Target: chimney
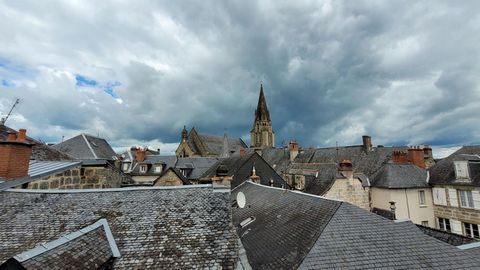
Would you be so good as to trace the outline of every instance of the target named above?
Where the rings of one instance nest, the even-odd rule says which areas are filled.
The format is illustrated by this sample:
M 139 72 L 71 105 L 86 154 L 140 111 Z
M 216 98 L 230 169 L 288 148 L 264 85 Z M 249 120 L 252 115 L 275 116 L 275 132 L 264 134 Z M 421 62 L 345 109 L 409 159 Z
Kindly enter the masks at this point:
M 139 148 L 137 149 L 136 150 L 136 161 L 141 162 L 143 162 L 145 159 L 145 149 Z
M 372 147 L 372 141 L 370 136 L 366 135 L 362 136 L 363 143 L 363 147 L 364 151 L 368 153 L 369 152 L 371 151 Z
M 256 171 L 254 166 L 253 165 L 252 171 L 252 175 L 250 176 L 250 180 L 255 183 L 260 184 L 260 177 L 256 175 Z
M 26 129 L 20 129 L 18 138 L 16 132 L 9 132 L 8 137 L 6 141 L 0 141 L 0 177 L 4 178 L 7 180 L 11 180 L 28 176 L 29 164 L 32 152 L 32 148 L 33 144 L 28 143 L 25 141 L 26 135 Z
M 392 162 L 395 164 L 405 164 L 409 163 L 408 157 L 407 157 L 408 155 L 406 151 L 394 150 L 392 154 Z
M 433 166 L 435 163 L 433 156 L 432 148 L 428 145 L 424 145 L 423 149 L 424 157 L 425 166 L 427 169 Z
M 222 164 L 216 169 L 216 174 L 215 176 L 211 178 L 213 187 L 227 187 L 229 188 L 233 179 L 233 177 L 228 175 L 228 168 L 227 166 Z
M 245 156 L 247 153 L 246 149 L 240 146 L 239 152 L 240 156 Z
M 353 168 L 351 160 L 345 160 L 347 159 L 343 160 L 339 163 L 339 171 L 342 175 L 348 179 L 353 179 Z
M 423 169 L 425 169 L 424 151 L 418 146 L 414 146 L 408 149 L 408 161 L 413 164 Z
M 295 159 L 299 152 L 299 147 L 297 142 L 292 140 L 289 144 L 289 153 L 290 161 L 293 161 Z

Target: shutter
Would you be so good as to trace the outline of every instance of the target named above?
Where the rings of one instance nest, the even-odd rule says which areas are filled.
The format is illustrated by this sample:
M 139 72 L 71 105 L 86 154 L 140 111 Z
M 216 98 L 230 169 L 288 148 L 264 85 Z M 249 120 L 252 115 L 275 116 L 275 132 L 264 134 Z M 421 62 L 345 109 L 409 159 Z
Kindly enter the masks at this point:
M 458 207 L 458 204 L 457 193 L 456 189 L 448 189 L 449 198 L 450 204 L 450 206 L 454 207 Z
M 461 222 L 457 220 L 452 219 L 450 220 L 452 232 L 458 234 L 462 235 L 463 234 Z
M 477 190 L 473 190 L 472 193 L 474 205 L 475 210 L 476 209 L 480 209 L 480 192 Z
M 444 188 L 440 188 L 434 187 L 433 190 L 433 203 L 437 205 L 446 205 L 446 201 L 445 190 Z

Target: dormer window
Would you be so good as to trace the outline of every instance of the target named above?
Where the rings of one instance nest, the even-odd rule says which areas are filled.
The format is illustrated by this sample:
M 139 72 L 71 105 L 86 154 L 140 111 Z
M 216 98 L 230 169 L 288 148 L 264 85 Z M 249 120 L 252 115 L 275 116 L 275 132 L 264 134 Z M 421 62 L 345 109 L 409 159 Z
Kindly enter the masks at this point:
M 147 171 L 147 165 L 140 165 L 140 173 L 146 173 Z
M 123 164 L 123 171 L 127 171 L 129 169 L 130 163 L 131 162 L 126 162 L 124 163 Z
M 155 166 L 155 173 L 161 173 L 163 168 L 162 169 L 162 165 L 160 164 L 159 164 Z
M 454 161 L 454 165 L 456 177 L 456 179 L 467 179 L 469 178 L 468 167 L 468 161 Z

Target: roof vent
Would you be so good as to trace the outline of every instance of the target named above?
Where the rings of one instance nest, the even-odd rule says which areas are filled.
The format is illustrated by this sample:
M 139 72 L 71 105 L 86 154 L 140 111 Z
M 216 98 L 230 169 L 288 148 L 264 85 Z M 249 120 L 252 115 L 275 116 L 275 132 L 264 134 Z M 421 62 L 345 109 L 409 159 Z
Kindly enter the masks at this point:
M 228 174 L 228 168 L 227 166 L 222 164 L 222 165 L 219 166 L 216 171 L 216 175 L 219 176 L 227 176 Z
M 245 227 L 254 221 L 255 221 L 255 217 L 253 216 L 250 217 L 244 220 L 240 223 L 240 227 L 243 228 Z

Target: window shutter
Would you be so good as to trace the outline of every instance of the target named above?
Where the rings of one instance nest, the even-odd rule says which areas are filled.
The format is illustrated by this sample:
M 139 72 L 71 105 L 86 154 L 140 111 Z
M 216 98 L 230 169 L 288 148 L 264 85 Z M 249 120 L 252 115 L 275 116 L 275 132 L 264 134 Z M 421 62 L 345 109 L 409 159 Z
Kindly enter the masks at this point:
M 458 204 L 457 193 L 456 189 L 448 189 L 449 196 L 450 206 L 454 207 L 458 207 Z
M 463 233 L 462 229 L 461 222 L 457 220 L 451 219 L 450 222 L 451 222 L 451 226 L 452 232 L 458 234 L 462 235 Z
M 433 203 L 437 205 L 446 205 L 446 199 L 445 190 L 444 188 L 440 188 L 434 187 L 433 190 Z
M 472 193 L 474 205 L 475 210 L 476 209 L 480 209 L 480 192 L 476 190 L 473 190 Z

